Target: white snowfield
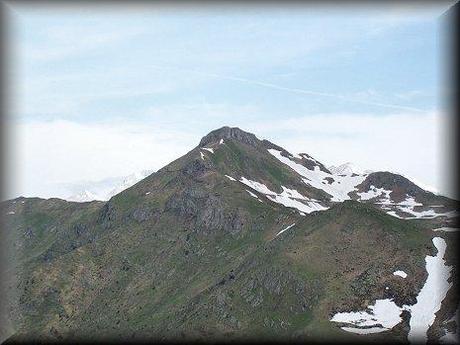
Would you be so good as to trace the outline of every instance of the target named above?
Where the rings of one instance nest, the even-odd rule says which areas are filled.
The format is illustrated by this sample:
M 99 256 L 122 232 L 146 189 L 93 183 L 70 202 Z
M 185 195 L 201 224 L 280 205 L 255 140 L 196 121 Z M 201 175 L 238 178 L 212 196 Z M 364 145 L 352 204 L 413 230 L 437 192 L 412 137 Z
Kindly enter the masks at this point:
M 369 327 L 365 328 L 345 327 L 341 327 L 342 330 L 353 333 L 358 334 L 366 334 L 379 333 L 386 330 L 385 328 L 379 327 Z
M 403 271 L 399 270 L 398 270 L 394 272 L 393 271 L 393 275 L 401 277 L 405 279 L 407 277 L 407 273 Z
M 361 167 L 356 165 L 356 164 L 350 162 L 346 162 L 346 163 L 340 165 L 336 167 L 337 166 L 332 166 L 328 167 L 328 170 L 332 173 L 336 175 L 342 175 L 340 174 L 350 175 L 354 173 L 359 174 L 368 174 L 372 172 L 371 170 L 366 170 Z
M 226 177 L 232 181 L 236 181 L 236 179 L 228 175 L 225 175 Z
M 450 218 L 455 217 L 459 214 L 455 211 L 451 211 L 442 213 L 437 213 L 433 210 L 418 211 L 418 212 L 413 210 L 409 208 L 405 208 L 399 207 L 400 210 L 407 213 L 414 215 L 412 216 L 400 216 L 394 211 L 388 211 L 387 214 L 389 214 L 397 218 L 402 219 L 431 219 L 439 217 L 445 217 Z
M 214 152 L 213 148 L 202 148 L 202 149 L 207 151 L 211 153 L 215 153 Z
M 98 195 L 87 190 L 85 190 L 69 198 L 68 201 L 85 202 L 86 202 L 94 200 L 100 200 L 102 196 L 98 196 Z
M 443 216 L 448 217 L 454 217 L 457 213 L 453 211 L 442 213 L 436 213 L 433 209 L 418 211 L 414 210 L 414 207 L 424 205 L 422 203 L 416 202 L 414 197 L 406 194 L 406 199 L 398 203 L 393 202 L 390 197 L 391 190 L 386 190 L 382 188 L 378 188 L 371 186 L 369 191 L 360 193 L 356 193 L 360 196 L 360 200 L 368 200 L 378 198 L 375 204 L 383 205 L 381 208 L 387 211 L 386 213 L 400 219 L 430 219 Z M 410 215 L 412 216 L 399 216 L 395 210 L 399 210 Z
M 259 197 L 257 195 L 246 189 L 246 190 L 252 197 L 256 198 L 259 202 L 263 203 L 263 201 L 259 199 Z
M 369 191 L 365 192 L 357 193 L 357 194 L 360 198 L 360 200 L 368 200 L 376 198 L 381 196 L 380 200 L 378 201 L 382 204 L 386 204 L 391 203 L 390 197 L 389 195 L 391 192 L 391 190 L 386 190 L 383 188 L 376 188 L 375 186 L 371 185 Z
M 446 265 L 443 258 L 446 250 L 446 243 L 444 239 L 440 237 L 436 237 L 431 240 L 438 251 L 436 256 L 426 256 L 425 260 L 428 277 L 425 283 L 417 297 L 417 301 L 414 305 L 399 307 L 390 299 L 380 300 L 376 300 L 375 305 L 368 307 L 371 311 L 347 312 L 343 312 L 335 314 L 330 321 L 351 324 L 349 327 L 342 327 L 343 330 L 359 334 L 366 334 L 380 332 L 388 330 L 392 328 L 402 320 L 400 315 L 403 310 L 411 312 L 410 323 L 410 329 L 408 335 L 408 339 L 410 343 L 426 343 L 427 339 L 427 332 L 429 328 L 435 321 L 436 313 L 440 310 L 442 302 L 446 296 L 452 284 L 448 282 L 452 271 L 452 267 Z M 396 271 L 395 274 L 403 271 Z M 368 326 L 372 328 L 363 328 Z
M 406 200 L 396 204 L 398 209 L 406 213 L 413 215 L 413 217 L 405 217 L 405 219 L 426 218 L 431 219 L 429 218 L 434 218 L 444 216 L 450 217 L 454 215 L 454 212 L 437 213 L 432 209 L 421 211 L 415 211 L 414 208 L 416 206 L 423 206 L 423 204 L 416 202 L 412 196 L 406 195 Z
M 278 232 L 276 236 L 278 236 L 284 232 L 288 230 L 294 226 L 295 226 L 296 223 L 294 223 L 290 225 Z
M 294 157 L 302 159 L 302 158 L 308 160 L 309 160 L 318 165 L 321 163 L 319 162 L 315 159 L 316 158 L 310 157 L 306 154 L 304 153 L 300 153 L 294 156 Z
M 417 303 L 407 308 L 411 311 L 410 326 L 410 330 L 408 336 L 409 343 L 426 343 L 427 339 L 427 332 L 429 328 L 435 320 L 436 314 L 441 309 L 441 304 L 452 284 L 448 282 L 453 267 L 445 265 L 444 256 L 447 244 L 444 239 L 440 237 L 436 237 L 431 240 L 438 251 L 436 256 L 426 256 L 425 260 L 428 277 L 417 298 Z
M 200 151 L 201 159 L 204 160 L 204 156 L 203 152 Z
M 142 170 L 127 176 L 118 178 L 111 178 L 109 179 L 91 183 L 87 183 L 87 188 L 82 189 L 68 197 L 64 197 L 64 200 L 78 202 L 87 202 L 96 200 L 103 201 L 107 201 L 113 196 L 134 185 L 154 172 L 153 170 Z
M 271 190 L 264 184 L 241 177 L 240 182 L 260 193 L 265 195 L 269 199 L 275 202 L 283 205 L 287 207 L 295 208 L 300 211 L 307 214 L 315 211 L 319 211 L 327 209 L 316 201 L 317 200 L 309 199 L 302 195 L 297 191 L 282 186 L 283 191 L 279 194 Z M 298 201 L 300 200 L 304 202 Z
M 348 194 L 356 189 L 356 186 L 363 182 L 367 175 L 355 175 L 351 174 L 342 176 L 343 175 L 330 174 L 319 169 L 319 166 L 315 166 L 313 171 L 301 165 L 286 157 L 282 156 L 280 151 L 273 149 L 268 149 L 268 152 L 302 176 L 304 183 L 313 187 L 324 191 L 331 196 L 331 201 L 339 202 L 350 199 Z M 327 178 L 332 179 L 332 183 L 327 182 Z
M 7 212 L 7 215 L 13 215 L 16 213 L 14 211 L 11 211 Z
M 436 231 L 449 232 L 456 232 L 460 230 L 460 228 L 448 227 L 441 227 L 439 228 L 434 229 L 432 230 L 438 232 Z
M 406 199 L 403 201 L 398 203 L 398 205 L 405 207 L 410 207 L 412 208 L 416 206 L 423 206 L 423 204 L 415 201 L 414 197 L 411 196 L 406 194 Z
M 342 327 L 343 330 L 359 334 L 366 334 L 382 332 L 391 329 L 403 320 L 400 318 L 401 308 L 396 305 L 391 299 L 381 299 L 376 301 L 375 304 L 368 307 L 370 311 L 348 312 L 343 312 L 335 314 L 330 321 L 350 324 L 350 326 Z

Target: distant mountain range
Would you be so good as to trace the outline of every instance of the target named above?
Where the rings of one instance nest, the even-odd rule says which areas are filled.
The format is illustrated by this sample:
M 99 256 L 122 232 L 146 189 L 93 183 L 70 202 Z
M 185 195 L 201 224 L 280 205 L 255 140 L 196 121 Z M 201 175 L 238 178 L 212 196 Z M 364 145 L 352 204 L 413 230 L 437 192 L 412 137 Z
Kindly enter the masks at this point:
M 66 190 L 60 197 L 65 200 L 79 202 L 87 202 L 96 200 L 103 201 L 107 201 L 113 196 L 128 188 L 154 172 L 153 170 L 141 170 L 143 171 L 136 172 L 130 175 L 122 177 L 114 177 L 108 178 L 98 181 L 94 181 L 73 183 L 61 184 L 62 189 Z
M 329 168 L 307 153 L 292 154 L 280 146 L 237 128 L 224 127 L 208 133 L 191 151 L 152 174 L 146 172 L 120 185 L 123 191 L 102 193 L 107 201 L 77 203 L 59 199 L 19 198 L 1 203 L 1 212 L 5 219 L 2 234 L 6 249 L 5 299 L 8 307 L 3 322 L 2 337 L 8 341 L 51 340 L 117 340 L 122 341 L 229 340 L 314 341 L 439 342 L 453 340 L 458 332 L 457 309 L 459 301 L 457 294 L 458 276 L 456 253 L 458 236 L 458 201 L 426 191 L 401 175 L 384 171 L 365 171 L 348 164 Z M 93 198 L 98 194 L 89 189 L 80 199 Z
M 371 170 L 366 170 L 360 167 L 355 164 L 350 162 L 346 162 L 346 163 L 340 165 L 336 167 L 337 166 L 329 166 L 328 169 L 332 174 L 340 175 L 344 174 L 345 175 L 350 175 L 354 173 L 357 174 L 368 174 L 374 172 Z

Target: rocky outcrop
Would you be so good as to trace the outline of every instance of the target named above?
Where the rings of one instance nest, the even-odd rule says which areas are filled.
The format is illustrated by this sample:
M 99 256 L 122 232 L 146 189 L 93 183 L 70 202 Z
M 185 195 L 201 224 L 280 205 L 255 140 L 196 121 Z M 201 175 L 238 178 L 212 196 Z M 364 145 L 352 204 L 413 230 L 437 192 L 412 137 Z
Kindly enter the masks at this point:
M 221 198 L 197 188 L 190 188 L 174 195 L 166 202 L 165 209 L 166 212 L 172 212 L 184 221 L 185 219 L 185 224 L 192 224 L 195 231 L 207 234 L 221 230 L 233 234 L 240 232 L 246 223 L 246 214 L 243 210 L 237 209 L 231 210 L 227 210 Z
M 207 135 L 201 139 L 199 146 L 202 147 L 206 146 L 210 144 L 217 143 L 222 139 L 233 139 L 251 146 L 256 146 L 261 143 L 254 134 L 246 132 L 238 128 L 234 127 L 234 128 L 226 126 L 211 132 Z

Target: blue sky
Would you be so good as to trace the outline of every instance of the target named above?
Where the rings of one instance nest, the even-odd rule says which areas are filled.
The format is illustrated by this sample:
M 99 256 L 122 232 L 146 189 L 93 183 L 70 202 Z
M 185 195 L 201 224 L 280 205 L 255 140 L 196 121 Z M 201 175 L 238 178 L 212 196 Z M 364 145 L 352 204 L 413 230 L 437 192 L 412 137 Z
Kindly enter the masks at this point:
M 435 4 L 411 5 L 407 3 L 369 6 L 322 6 L 310 4 L 298 6 L 176 6 L 54 6 L 10 5 L 12 79 L 11 148 L 12 168 L 11 195 L 33 195 L 48 196 L 54 183 L 98 179 L 129 174 L 140 169 L 157 169 L 193 148 L 207 132 L 223 125 L 237 126 L 273 141 L 295 152 L 307 152 L 329 165 L 350 161 L 373 170 L 386 169 L 400 172 L 448 195 L 450 188 L 441 174 L 446 162 L 442 124 L 447 116 L 441 100 L 445 87 L 442 75 L 445 58 L 439 17 L 453 2 L 439 2 Z

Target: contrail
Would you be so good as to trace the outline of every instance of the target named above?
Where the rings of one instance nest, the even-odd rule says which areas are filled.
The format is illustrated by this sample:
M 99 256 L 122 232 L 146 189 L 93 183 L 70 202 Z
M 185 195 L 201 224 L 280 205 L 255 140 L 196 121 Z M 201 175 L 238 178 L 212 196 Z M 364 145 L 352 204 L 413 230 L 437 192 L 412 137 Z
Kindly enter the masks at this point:
M 245 83 L 278 90 L 301 94 L 302 94 L 333 98 L 344 101 L 388 108 L 398 109 L 424 113 L 425 111 L 418 108 L 386 103 L 358 100 L 340 95 L 295 88 L 286 87 L 275 84 L 239 77 L 229 76 L 211 73 L 207 73 L 198 71 L 167 67 L 150 65 L 153 67 L 159 69 L 166 69 L 175 70 L 181 72 L 191 73 L 211 77 Z

